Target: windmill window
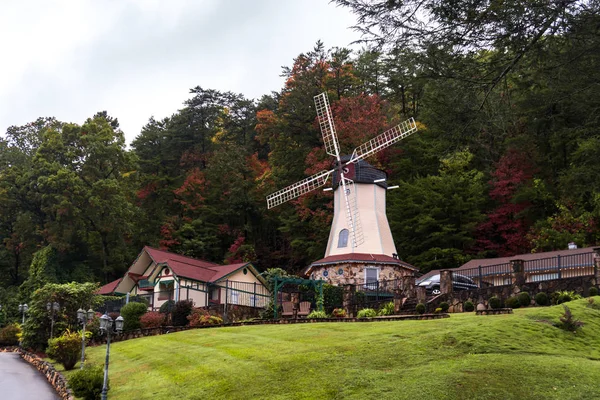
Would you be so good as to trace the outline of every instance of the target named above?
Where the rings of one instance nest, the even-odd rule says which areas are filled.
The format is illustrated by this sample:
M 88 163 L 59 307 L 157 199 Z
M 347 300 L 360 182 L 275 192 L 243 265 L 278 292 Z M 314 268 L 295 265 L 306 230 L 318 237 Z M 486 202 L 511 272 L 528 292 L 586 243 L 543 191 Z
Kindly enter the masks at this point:
M 374 290 L 377 288 L 378 281 L 379 277 L 379 268 L 368 267 L 364 269 L 365 273 L 365 286 L 367 289 Z
M 342 229 L 339 234 L 338 244 L 338 248 L 340 248 L 347 247 L 348 241 L 348 237 L 349 233 L 348 229 Z

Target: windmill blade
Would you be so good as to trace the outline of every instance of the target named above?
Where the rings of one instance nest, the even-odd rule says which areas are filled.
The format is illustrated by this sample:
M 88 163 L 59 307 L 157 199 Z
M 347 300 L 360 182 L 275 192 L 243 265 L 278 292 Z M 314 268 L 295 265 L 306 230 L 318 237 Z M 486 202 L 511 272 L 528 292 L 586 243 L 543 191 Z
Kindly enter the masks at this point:
M 412 134 L 417 131 L 417 127 L 413 118 L 409 119 L 377 136 L 369 141 L 356 148 L 353 152 L 349 162 L 353 163 L 363 159 L 381 150 L 386 148 Z
M 323 186 L 327 181 L 333 170 L 322 171 L 287 187 L 271 194 L 267 198 L 268 209 L 275 207 L 283 203 Z
M 327 94 L 326 93 L 322 93 L 314 97 L 314 100 L 319 123 L 326 151 L 330 155 L 336 157 L 339 162 L 340 160 L 340 148 L 336 133 L 332 115 Z
M 364 243 L 364 235 L 362 229 L 358 207 L 358 204 L 354 182 L 342 175 L 341 179 L 340 179 L 344 193 L 348 225 L 352 240 L 352 247 L 355 248 Z

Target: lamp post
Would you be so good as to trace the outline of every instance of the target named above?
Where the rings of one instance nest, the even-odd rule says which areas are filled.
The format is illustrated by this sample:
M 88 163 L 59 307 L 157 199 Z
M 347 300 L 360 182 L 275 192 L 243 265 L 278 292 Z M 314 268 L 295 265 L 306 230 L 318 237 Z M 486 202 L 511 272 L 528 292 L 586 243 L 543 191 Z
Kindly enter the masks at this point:
M 25 314 L 27 313 L 29 308 L 27 304 L 26 303 L 24 304 L 19 304 L 18 306 L 18 310 L 21 314 L 22 312 L 22 325 L 24 325 L 25 321 Z M 22 337 L 21 335 L 21 339 L 19 342 L 19 347 L 23 346 L 22 345 Z
M 84 365 L 85 353 L 85 337 L 86 323 L 92 320 L 94 316 L 94 311 L 90 308 L 87 312 L 81 308 L 77 310 L 77 317 L 79 322 L 83 325 L 82 336 L 82 341 L 81 362 L 80 369 L 83 369 Z
M 18 310 L 21 314 L 22 312 L 22 324 L 26 323 L 25 322 L 25 315 L 28 311 L 29 308 L 27 304 L 26 303 L 24 304 L 19 304 L 18 306 Z
M 115 326 L 115 329 L 118 334 L 122 332 L 123 328 L 124 320 L 122 316 L 118 317 L 114 320 L 105 314 L 100 317 L 100 331 L 102 334 L 107 333 L 107 342 L 105 363 L 104 370 L 104 377 L 103 386 L 101 394 L 101 400 L 107 400 L 108 384 L 108 369 L 109 365 L 110 343 L 111 332 L 113 327 L 113 322 Z
M 57 302 L 48 302 L 46 305 L 47 311 L 51 312 L 50 313 L 51 324 L 51 328 L 50 339 L 54 338 L 53 337 L 54 318 L 54 314 L 60 310 L 60 304 Z

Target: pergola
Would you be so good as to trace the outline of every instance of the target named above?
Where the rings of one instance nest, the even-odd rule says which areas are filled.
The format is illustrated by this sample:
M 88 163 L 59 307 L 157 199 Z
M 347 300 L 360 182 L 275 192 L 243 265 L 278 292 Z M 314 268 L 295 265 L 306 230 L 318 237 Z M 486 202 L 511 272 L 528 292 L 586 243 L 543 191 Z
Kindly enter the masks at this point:
M 282 289 L 284 285 L 289 284 L 298 286 L 303 285 L 314 288 L 318 293 L 320 298 L 323 298 L 323 280 L 317 280 L 297 278 L 281 277 L 273 277 L 273 290 L 274 318 L 277 319 L 278 317 L 278 292 Z M 318 302 L 319 311 L 323 311 L 323 306 L 322 302 Z

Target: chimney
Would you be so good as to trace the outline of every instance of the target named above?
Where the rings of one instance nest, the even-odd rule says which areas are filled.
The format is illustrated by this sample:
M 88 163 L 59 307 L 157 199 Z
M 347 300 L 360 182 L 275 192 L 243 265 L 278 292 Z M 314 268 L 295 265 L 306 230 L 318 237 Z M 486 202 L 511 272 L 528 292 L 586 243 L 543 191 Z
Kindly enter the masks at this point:
M 573 250 L 578 248 L 577 244 L 574 242 L 569 242 L 568 247 L 569 250 Z

